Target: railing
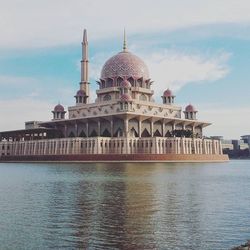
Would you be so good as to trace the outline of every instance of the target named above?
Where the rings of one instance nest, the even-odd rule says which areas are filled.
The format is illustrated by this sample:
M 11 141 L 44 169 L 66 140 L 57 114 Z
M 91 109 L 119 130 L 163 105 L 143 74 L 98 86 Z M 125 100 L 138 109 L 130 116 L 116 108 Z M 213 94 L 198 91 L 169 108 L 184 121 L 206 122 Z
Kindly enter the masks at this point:
M 217 140 L 206 139 L 184 138 L 171 137 L 169 138 L 157 137 L 139 138 L 135 137 L 133 138 L 119 137 L 117 138 L 101 137 L 83 138 L 77 137 L 75 138 L 70 138 L 52 139 L 28 141 L 13 141 L 15 142 L 8 141 L 0 142 L 0 157 L 3 155 L 58 155 L 81 154 L 210 154 L 208 155 L 217 154 L 222 154 L 221 142 Z

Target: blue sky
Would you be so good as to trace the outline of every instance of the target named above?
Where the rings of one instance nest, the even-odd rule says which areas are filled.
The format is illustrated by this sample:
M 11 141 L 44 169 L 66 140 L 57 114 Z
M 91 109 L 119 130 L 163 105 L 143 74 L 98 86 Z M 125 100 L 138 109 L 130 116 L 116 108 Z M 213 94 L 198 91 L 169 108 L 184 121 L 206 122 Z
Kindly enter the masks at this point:
M 214 124 L 205 130 L 206 135 L 223 135 L 227 138 L 237 138 L 244 134 L 250 134 L 250 78 L 249 74 L 250 60 L 250 2 L 243 0 L 214 0 L 206 1 L 198 0 L 176 1 L 160 0 L 156 1 L 140 0 L 135 3 L 131 0 L 123 1 L 116 0 L 98 1 L 76 0 L 72 1 L 58 0 L 50 1 L 12 0 L 7 2 L 0 0 L 1 5 L 0 14 L 0 28 L 1 32 L 0 47 L 0 118 L 0 130 L 5 130 L 23 128 L 25 120 L 50 120 L 52 107 L 59 102 L 67 106 L 74 104 L 74 95 L 79 86 L 82 30 L 87 27 L 90 50 L 90 66 L 92 102 L 95 98 L 96 80 L 98 79 L 102 65 L 112 55 L 120 51 L 122 46 L 123 27 L 126 27 L 127 33 L 129 50 L 138 55 L 147 63 L 151 76 L 154 81 L 155 100 L 161 103 L 160 94 L 169 87 L 176 93 L 176 102 L 183 107 L 191 102 L 199 109 L 198 118 L 206 121 L 210 121 Z

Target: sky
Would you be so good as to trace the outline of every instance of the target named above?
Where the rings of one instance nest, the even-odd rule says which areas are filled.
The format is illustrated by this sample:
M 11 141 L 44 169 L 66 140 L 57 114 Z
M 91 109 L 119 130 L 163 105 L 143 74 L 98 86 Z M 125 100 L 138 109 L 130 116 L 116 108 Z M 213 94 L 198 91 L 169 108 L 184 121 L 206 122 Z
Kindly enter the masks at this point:
M 128 50 L 142 58 L 146 63 L 149 69 L 151 78 L 154 82 L 152 87 L 155 91 L 154 99 L 160 103 L 162 92 L 168 88 L 172 89 L 176 97 L 176 103 L 184 108 L 191 102 L 198 110 L 198 119 L 214 123 L 204 130 L 206 136 L 221 135 L 226 138 L 237 139 L 242 135 L 250 133 L 250 0 L 159 0 L 155 1 L 147 0 L 128 0 L 124 1 L 116 0 L 74 0 L 70 1 L 62 0 L 0 0 L 0 131 L 24 128 L 24 122 L 32 120 L 50 120 L 52 116 L 51 110 L 59 102 L 65 106 L 73 106 L 75 102 L 74 95 L 79 88 L 82 32 L 85 27 L 88 31 L 90 65 L 91 101 L 95 100 L 96 81 L 100 75 L 102 66 L 108 58 L 122 50 L 123 29 L 126 27 Z

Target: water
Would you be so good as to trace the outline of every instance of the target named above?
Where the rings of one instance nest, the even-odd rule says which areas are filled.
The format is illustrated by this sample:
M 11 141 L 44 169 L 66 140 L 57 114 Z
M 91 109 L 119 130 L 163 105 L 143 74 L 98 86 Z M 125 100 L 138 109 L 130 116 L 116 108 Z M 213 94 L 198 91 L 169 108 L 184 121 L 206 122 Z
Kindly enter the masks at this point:
M 250 238 L 250 161 L 232 161 L 228 163 L 192 164 L 174 164 L 170 163 L 154 164 L 30 164 L 0 164 L 0 249 L 138 249 L 227 249 L 243 243 Z

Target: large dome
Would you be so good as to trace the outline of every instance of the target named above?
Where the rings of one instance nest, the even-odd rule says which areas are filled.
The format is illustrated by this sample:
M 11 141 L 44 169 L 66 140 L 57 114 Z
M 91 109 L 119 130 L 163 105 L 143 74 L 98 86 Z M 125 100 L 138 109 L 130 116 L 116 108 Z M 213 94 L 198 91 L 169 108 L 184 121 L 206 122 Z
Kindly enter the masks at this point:
M 101 72 L 101 79 L 117 77 L 119 76 L 124 77 L 131 77 L 138 78 L 142 77 L 145 79 L 149 79 L 149 74 L 148 69 L 145 63 L 137 56 L 131 53 L 126 51 L 122 51 L 114 56 L 107 60 L 104 65 Z

